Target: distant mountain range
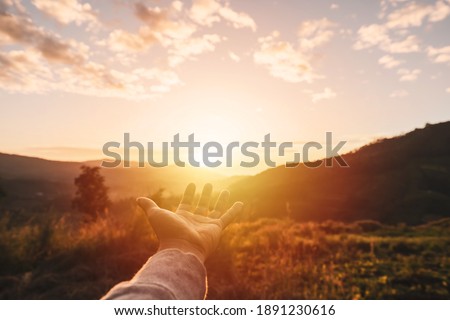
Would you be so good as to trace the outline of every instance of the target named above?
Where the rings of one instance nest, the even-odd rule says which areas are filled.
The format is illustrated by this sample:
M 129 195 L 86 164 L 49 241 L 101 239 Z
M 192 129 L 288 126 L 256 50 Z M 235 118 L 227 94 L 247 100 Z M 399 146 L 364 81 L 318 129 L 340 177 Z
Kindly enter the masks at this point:
M 74 180 L 80 173 L 81 165 L 100 166 L 101 160 L 84 162 L 72 162 L 52 161 L 38 158 L 0 153 L 0 188 L 4 190 L 7 196 L 4 201 L 8 202 L 8 207 L 38 207 L 43 203 L 60 208 L 63 203 L 66 208 L 75 191 Z M 231 183 L 240 179 L 242 177 L 227 177 L 210 170 L 202 168 L 184 168 L 173 166 L 161 168 L 155 168 L 148 166 L 139 169 L 135 162 L 131 168 L 118 168 L 110 169 L 102 168 L 101 173 L 105 178 L 105 183 L 109 189 L 109 194 L 112 199 L 117 199 L 129 197 L 146 196 L 158 191 L 161 187 L 172 194 L 181 194 L 188 183 L 193 182 L 197 184 L 200 189 L 205 182 L 211 182 L 218 188 L 225 188 Z
M 379 140 L 343 156 L 350 168 L 339 167 L 336 162 L 333 168 L 320 167 L 313 169 L 301 165 L 296 168 L 278 167 L 241 180 L 231 186 L 231 192 L 247 203 L 250 214 L 271 217 L 288 216 L 301 221 L 319 221 L 330 219 L 347 221 L 370 219 L 391 223 L 405 222 L 411 224 L 416 224 L 443 217 L 450 217 L 450 122 L 446 122 L 427 126 L 398 137 Z
M 288 217 L 301 221 L 321 221 L 329 219 L 347 221 L 373 219 L 388 223 L 404 222 L 412 225 L 450 216 L 450 121 L 428 126 L 397 137 L 379 140 L 343 156 L 350 168 L 342 168 L 335 164 L 332 168 L 320 167 L 314 169 L 306 167 L 302 164 L 296 168 L 277 167 L 253 176 L 227 178 L 207 169 L 170 167 L 160 168 L 131 168 L 101 169 L 110 190 L 110 196 L 114 199 L 147 195 L 161 188 L 166 188 L 173 193 L 181 193 L 188 182 L 202 184 L 208 181 L 213 183 L 217 189 L 229 186 L 235 199 L 243 200 L 246 204 L 246 217 L 252 219 L 260 217 Z M 46 203 L 53 207 L 63 203 L 67 206 L 68 201 L 74 194 L 74 178 L 79 174 L 81 165 L 99 165 L 101 161 L 80 162 L 62 162 L 0 153 L 0 188 L 7 194 L 0 202 L 9 206 L 27 208 Z

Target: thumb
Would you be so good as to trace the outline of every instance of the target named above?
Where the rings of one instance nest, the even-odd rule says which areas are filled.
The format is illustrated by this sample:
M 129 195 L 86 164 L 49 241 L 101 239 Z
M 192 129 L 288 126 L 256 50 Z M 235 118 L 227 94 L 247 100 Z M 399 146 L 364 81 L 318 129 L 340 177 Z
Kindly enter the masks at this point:
M 231 223 L 242 210 L 243 206 L 243 203 L 241 202 L 235 202 L 232 207 L 225 212 L 220 219 L 221 219 L 223 224 L 223 228 L 226 228 L 227 225 Z
M 152 200 L 148 198 L 144 197 L 141 197 L 136 200 L 139 206 L 145 211 L 147 215 L 150 215 L 153 210 L 159 209 L 159 206 Z

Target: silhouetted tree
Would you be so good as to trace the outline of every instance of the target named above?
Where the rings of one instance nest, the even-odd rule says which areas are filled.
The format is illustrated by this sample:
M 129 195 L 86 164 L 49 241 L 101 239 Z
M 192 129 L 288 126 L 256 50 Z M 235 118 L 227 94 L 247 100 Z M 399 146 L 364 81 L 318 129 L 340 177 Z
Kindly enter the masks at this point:
M 108 189 L 104 183 L 104 177 L 99 173 L 100 167 L 91 167 L 83 165 L 81 168 L 82 172 L 75 180 L 74 182 L 77 188 L 76 195 L 72 202 L 73 207 L 95 219 L 109 208 L 110 202 L 108 195 Z

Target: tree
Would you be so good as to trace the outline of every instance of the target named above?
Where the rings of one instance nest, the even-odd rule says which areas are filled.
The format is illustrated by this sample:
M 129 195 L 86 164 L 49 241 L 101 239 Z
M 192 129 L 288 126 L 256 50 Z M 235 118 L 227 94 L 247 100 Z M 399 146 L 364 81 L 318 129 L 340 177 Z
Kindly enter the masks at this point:
M 75 185 L 77 189 L 75 197 L 72 202 L 73 207 L 95 219 L 100 215 L 106 212 L 110 205 L 110 201 L 108 195 L 108 189 L 104 183 L 104 177 L 99 173 L 100 167 L 91 167 L 82 165 L 81 169 L 81 173 L 74 181 Z

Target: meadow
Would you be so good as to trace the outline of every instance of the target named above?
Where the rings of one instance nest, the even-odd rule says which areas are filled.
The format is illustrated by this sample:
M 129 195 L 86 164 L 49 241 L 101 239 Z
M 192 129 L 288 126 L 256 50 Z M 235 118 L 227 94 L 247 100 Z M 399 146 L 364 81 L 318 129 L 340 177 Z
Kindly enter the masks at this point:
M 370 220 L 347 223 L 332 221 L 312 223 L 302 223 L 287 219 L 274 219 L 262 218 L 251 221 L 240 220 L 227 229 L 216 252 L 207 262 L 209 288 L 208 299 L 449 299 L 450 253 L 450 219 L 444 219 L 419 226 L 395 225 L 386 225 Z M 157 240 L 144 215 L 132 200 L 116 201 L 107 214 L 93 221 L 89 221 L 73 211 L 53 216 L 47 212 L 36 213 L 25 223 L 16 221 L 12 213 L 2 212 L 0 218 L 0 299 L 98 299 L 116 283 L 130 278 L 157 249 Z

